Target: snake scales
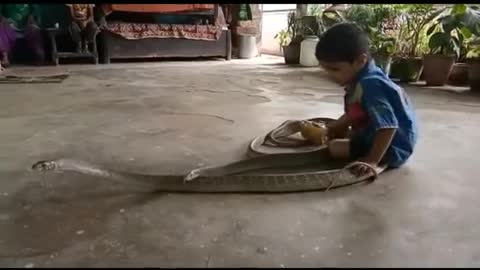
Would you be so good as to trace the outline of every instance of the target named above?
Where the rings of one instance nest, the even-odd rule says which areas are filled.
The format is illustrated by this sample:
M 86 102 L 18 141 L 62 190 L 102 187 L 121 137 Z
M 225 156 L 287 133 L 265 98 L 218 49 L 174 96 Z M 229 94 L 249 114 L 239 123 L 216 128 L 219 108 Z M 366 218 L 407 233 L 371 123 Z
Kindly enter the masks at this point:
M 354 184 L 374 178 L 375 174 L 369 174 L 361 177 L 357 177 L 345 168 L 345 163 L 334 162 L 330 159 L 327 147 L 319 147 L 312 151 L 261 155 L 221 166 L 197 169 L 190 172 L 187 176 L 179 175 L 148 175 L 112 170 L 80 160 L 64 159 L 36 162 L 31 168 L 37 171 L 71 171 L 99 177 L 125 184 L 140 186 L 155 191 L 180 192 L 205 192 L 209 193 L 232 192 L 265 193 L 314 191 L 330 189 Z M 280 142 L 279 137 L 271 138 L 273 134 L 281 134 L 285 137 L 297 131 L 298 121 L 287 121 L 275 130 L 267 135 L 265 139 L 269 138 L 274 142 Z M 307 165 L 318 167 L 316 171 L 293 173 L 262 173 L 258 170 L 276 168 L 286 168 Z M 251 144 L 250 150 L 259 154 Z M 295 146 L 290 139 L 289 146 Z M 300 146 L 304 142 L 299 142 Z

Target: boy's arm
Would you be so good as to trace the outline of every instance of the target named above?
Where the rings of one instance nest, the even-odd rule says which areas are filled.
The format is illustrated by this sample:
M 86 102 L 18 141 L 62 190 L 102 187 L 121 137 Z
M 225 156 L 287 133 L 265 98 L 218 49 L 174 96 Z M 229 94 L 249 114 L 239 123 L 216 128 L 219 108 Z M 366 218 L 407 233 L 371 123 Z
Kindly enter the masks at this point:
M 380 163 L 383 157 L 390 146 L 393 138 L 398 127 L 398 121 L 394 112 L 389 96 L 389 89 L 379 80 L 372 79 L 362 82 L 363 93 L 362 98 L 362 106 L 367 109 L 369 119 L 370 123 L 376 131 L 371 148 L 367 155 L 359 160 L 374 166 L 376 166 Z M 364 172 L 368 169 L 363 166 L 360 166 L 359 171 Z
M 350 125 L 350 123 L 348 119 L 346 114 L 344 114 L 338 119 L 330 122 L 326 125 L 328 129 L 328 137 L 330 138 L 334 138 L 343 133 L 347 130 Z
M 385 128 L 383 129 L 379 129 L 376 134 L 373 143 L 372 147 L 370 151 L 366 157 L 361 160 L 366 163 L 373 165 L 378 165 L 383 157 L 389 146 L 396 132 L 396 128 Z

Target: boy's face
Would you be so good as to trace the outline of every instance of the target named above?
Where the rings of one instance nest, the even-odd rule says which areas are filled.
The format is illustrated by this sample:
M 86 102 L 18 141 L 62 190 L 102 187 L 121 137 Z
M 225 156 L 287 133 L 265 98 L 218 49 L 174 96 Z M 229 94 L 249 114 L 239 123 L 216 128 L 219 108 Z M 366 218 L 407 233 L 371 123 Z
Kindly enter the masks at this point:
M 328 75 L 331 80 L 341 86 L 345 86 L 354 80 L 358 72 L 364 67 L 367 62 L 368 58 L 366 54 L 362 54 L 353 61 L 352 63 L 348 62 L 331 62 L 319 61 L 320 65 L 326 70 Z

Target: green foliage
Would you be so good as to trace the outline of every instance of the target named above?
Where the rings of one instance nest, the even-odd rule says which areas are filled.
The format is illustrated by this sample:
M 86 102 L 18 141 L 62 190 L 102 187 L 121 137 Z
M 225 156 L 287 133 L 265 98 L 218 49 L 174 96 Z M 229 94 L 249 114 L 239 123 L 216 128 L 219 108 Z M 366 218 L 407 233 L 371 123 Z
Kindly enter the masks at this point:
M 288 28 L 280 32 L 275 36 L 281 46 L 285 46 L 291 43 L 301 41 L 303 35 L 318 35 L 337 23 L 349 21 L 356 23 L 368 33 L 371 41 L 371 53 L 386 56 L 399 55 L 397 56 L 417 57 L 429 52 L 446 54 L 455 53 L 460 60 L 479 53 L 479 46 L 472 42 L 480 37 L 480 9 L 476 6 L 461 4 L 455 4 L 449 7 L 436 7 L 432 4 L 377 4 L 363 5 L 355 4 L 345 11 L 341 11 L 333 9 L 326 9 L 324 4 L 309 4 L 308 11 L 308 16 L 317 16 L 318 32 L 312 29 L 306 24 L 302 22 L 302 18 L 296 18 L 294 11 L 289 16 Z
M 360 5 L 350 9 L 347 15 L 347 19 L 354 22 L 363 27 L 368 34 L 371 42 L 371 53 L 384 56 L 391 56 L 396 52 L 397 42 L 396 34 L 398 31 L 398 27 L 397 20 L 401 13 L 399 8 L 395 5 L 382 5 L 374 4 L 372 5 Z
M 288 14 L 287 28 L 282 30 L 273 37 L 277 40 L 278 40 L 280 47 L 287 46 L 292 42 L 292 40 L 296 35 L 298 26 L 297 25 L 297 20 L 294 12 L 293 11 Z
M 386 56 L 390 56 L 394 54 L 396 50 L 396 36 L 395 34 L 398 29 L 396 21 L 400 14 L 400 10 L 397 5 L 381 5 L 374 4 L 370 5 L 352 5 L 351 8 L 344 12 L 323 13 L 325 28 L 327 28 L 337 23 L 347 21 L 355 23 L 368 33 L 371 43 L 371 53 Z
M 437 20 L 428 30 L 426 34 L 430 37 L 428 42 L 431 53 L 440 54 L 450 54 L 454 53 L 459 61 L 463 61 L 467 56 L 470 50 L 474 50 L 471 40 L 480 34 L 480 12 L 473 7 L 471 7 L 465 4 L 454 4 L 449 10 L 449 12 Z
M 471 35 L 473 36 L 465 41 L 465 46 L 464 55 L 462 59 L 459 59 L 463 61 L 467 59 L 468 58 L 475 58 L 480 57 L 480 38 L 479 36 L 475 36 Z
M 480 37 L 479 39 L 471 41 L 469 44 L 467 52 L 465 56 L 465 58 L 476 58 L 480 57 Z
M 308 4 L 307 12 L 307 16 L 315 16 L 320 17 L 323 11 L 326 7 L 328 5 L 324 4 Z
M 436 8 L 431 4 L 398 4 L 396 8 L 401 11 L 401 14 L 399 23 L 401 26 L 398 35 L 398 49 L 397 53 L 399 56 L 418 57 L 428 49 L 428 39 L 426 39 L 426 28 L 438 17 L 445 11 L 446 7 Z
M 287 31 L 289 30 L 284 29 L 282 30 L 273 37 L 278 40 L 280 47 L 287 46 L 289 43 L 290 45 L 291 39 L 292 37 L 290 32 Z

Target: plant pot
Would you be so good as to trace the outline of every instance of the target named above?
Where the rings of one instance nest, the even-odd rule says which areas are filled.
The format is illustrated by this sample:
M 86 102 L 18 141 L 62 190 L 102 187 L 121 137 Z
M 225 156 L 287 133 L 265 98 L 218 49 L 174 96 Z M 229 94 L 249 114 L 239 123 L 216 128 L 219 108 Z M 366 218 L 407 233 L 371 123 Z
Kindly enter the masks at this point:
M 296 44 L 291 44 L 287 46 L 283 46 L 282 49 L 284 55 L 285 63 L 291 65 L 289 64 L 296 65 L 294 64 L 299 64 L 300 60 L 300 44 L 298 44 L 294 43 Z
M 468 85 L 468 81 L 469 75 L 468 77 L 469 68 L 469 64 L 465 63 L 455 63 L 452 68 L 449 78 L 448 83 L 455 86 L 463 86 Z
M 468 73 L 470 88 L 471 90 L 480 91 L 480 57 L 475 58 L 469 59 L 469 66 Z
M 391 64 L 390 71 L 390 77 L 397 79 L 401 82 L 413 82 L 418 81 L 423 69 L 423 59 L 419 57 L 394 57 Z
M 393 58 L 389 56 L 379 55 L 373 55 L 373 59 L 374 59 L 376 65 L 382 69 L 386 75 L 389 75 L 391 67 L 392 59 Z
M 427 86 L 442 86 L 446 84 L 455 61 L 455 55 L 437 55 L 429 54 L 424 56 L 424 70 L 423 70 L 426 83 Z

